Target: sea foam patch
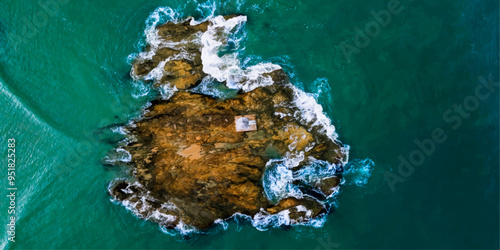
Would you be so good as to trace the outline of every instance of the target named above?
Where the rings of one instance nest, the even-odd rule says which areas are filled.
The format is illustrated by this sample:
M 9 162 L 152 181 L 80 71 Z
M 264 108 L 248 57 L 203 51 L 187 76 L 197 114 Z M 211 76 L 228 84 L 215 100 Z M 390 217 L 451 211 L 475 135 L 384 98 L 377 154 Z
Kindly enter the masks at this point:
M 367 158 L 368 159 L 355 159 L 348 163 L 345 167 L 344 173 L 346 184 L 350 185 L 363 186 L 367 184 L 370 177 L 373 171 L 375 164 L 371 159 Z
M 282 68 L 278 65 L 270 63 L 262 63 L 243 69 L 236 53 L 231 53 L 220 56 L 218 54 L 221 49 L 226 46 L 226 42 L 230 35 L 235 29 L 239 29 L 247 20 L 247 16 L 238 16 L 227 20 L 221 16 L 211 19 L 212 25 L 209 26 L 208 31 L 203 34 L 201 38 L 202 48 L 202 53 L 203 71 L 220 82 L 226 82 L 227 87 L 240 89 L 246 92 L 250 91 L 258 87 L 267 86 L 273 83 L 272 78 L 263 74 L 268 73 Z M 240 39 L 232 40 L 238 48 Z

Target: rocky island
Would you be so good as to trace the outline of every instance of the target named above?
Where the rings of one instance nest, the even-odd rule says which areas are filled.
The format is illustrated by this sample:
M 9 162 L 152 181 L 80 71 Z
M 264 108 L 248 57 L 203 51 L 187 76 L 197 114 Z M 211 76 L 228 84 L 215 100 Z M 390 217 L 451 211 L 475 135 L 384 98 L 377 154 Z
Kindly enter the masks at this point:
M 248 70 L 238 69 L 225 79 L 220 73 L 227 65 L 216 65 L 209 61 L 212 52 L 227 44 L 228 34 L 243 16 L 225 16 L 199 23 L 191 19 L 181 22 L 169 22 L 155 27 L 151 33 L 153 38 L 148 37 L 148 46 L 135 60 L 131 74 L 136 80 L 149 81 L 157 88 L 168 88 L 173 94 L 153 100 L 143 116 L 124 128 L 128 133 L 129 143 L 121 148 L 130 153 L 131 178 L 114 182 L 110 187 L 111 196 L 129 208 L 138 216 L 169 228 L 185 225 L 200 229 L 209 227 L 218 220 L 223 220 L 237 214 L 254 217 L 285 215 L 291 224 L 302 223 L 325 214 L 328 209 L 322 201 L 337 190 L 341 179 L 341 171 L 347 157 L 346 148 L 336 138 L 329 125 L 319 122 L 318 114 L 301 106 L 299 90 L 291 85 L 285 72 L 277 66 L 267 67 L 268 71 L 248 74 Z M 306 178 L 292 178 L 287 185 L 294 185 L 300 193 L 271 197 L 265 187 L 276 183 L 267 183 L 266 172 L 278 163 L 295 176 L 307 169 L 317 169 L 318 161 L 325 172 L 311 171 Z M 190 91 L 207 78 L 240 89 L 235 96 L 228 98 L 219 98 Z

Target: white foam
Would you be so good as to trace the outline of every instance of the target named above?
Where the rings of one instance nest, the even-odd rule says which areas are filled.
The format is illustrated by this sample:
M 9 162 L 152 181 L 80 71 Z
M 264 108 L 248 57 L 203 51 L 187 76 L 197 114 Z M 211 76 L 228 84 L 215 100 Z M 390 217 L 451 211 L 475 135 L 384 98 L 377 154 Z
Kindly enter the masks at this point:
M 158 38 L 158 34 L 156 28 L 157 26 L 165 23 L 171 21 L 178 22 L 180 19 L 180 13 L 176 12 L 176 11 L 169 7 L 159 7 L 150 14 L 146 20 L 146 28 L 144 32 L 148 42 L 152 41 L 149 45 L 157 47 L 161 42 Z
M 330 163 L 326 161 L 316 159 L 312 157 L 308 157 L 308 164 L 296 172 L 296 179 L 299 179 L 305 182 L 310 184 L 314 183 L 323 178 L 333 176 L 336 172 L 340 170 L 340 166 Z
M 213 78 L 209 76 L 205 76 L 202 80 L 200 84 L 190 90 L 191 92 L 196 93 L 207 95 L 217 98 L 222 98 L 226 96 L 226 94 L 218 89 L 217 88 L 217 84 Z
M 328 82 L 328 79 L 326 78 L 317 78 L 312 85 L 314 86 L 315 91 L 316 92 L 312 94 L 316 100 L 317 100 L 324 94 L 327 99 L 331 102 L 331 88 Z
M 227 230 L 229 226 L 228 222 L 224 220 L 220 219 L 218 219 L 214 221 L 214 224 L 219 225 L 221 226 L 223 230 Z
M 292 184 L 293 180 L 294 180 L 293 173 L 289 166 L 296 164 L 287 158 L 283 160 L 271 160 L 266 164 L 266 168 L 262 180 L 263 188 L 266 195 L 267 199 L 274 203 L 276 203 L 281 200 L 288 197 L 294 197 L 299 199 L 303 197 L 303 193 L 297 187 Z
M 243 69 L 237 53 L 231 53 L 219 56 L 220 50 L 226 46 L 229 39 L 241 51 L 240 44 L 243 37 L 235 38 L 230 38 L 230 36 L 235 29 L 239 29 L 247 20 L 247 16 L 238 16 L 227 20 L 222 16 L 213 17 L 207 31 L 202 34 L 198 32 L 199 38 L 190 41 L 172 42 L 164 40 L 158 35 L 157 26 L 168 21 L 172 21 L 177 22 L 181 21 L 178 14 L 171 8 L 167 7 L 159 7 L 148 18 L 146 22 L 146 28 L 144 32 L 146 40 L 150 47 L 148 51 L 142 52 L 138 54 L 134 54 L 135 60 L 139 61 L 150 60 L 156 53 L 158 49 L 166 47 L 182 51 L 180 53 L 166 59 L 160 63 L 144 77 L 138 77 L 133 70 L 130 74 L 134 80 L 152 80 L 158 82 L 165 75 L 164 67 L 167 61 L 183 59 L 193 60 L 192 55 L 184 50 L 186 43 L 198 43 L 201 47 L 201 56 L 204 72 L 220 82 L 225 82 L 229 88 L 240 89 L 246 92 L 256 88 L 273 84 L 272 77 L 263 75 L 282 68 L 278 65 L 270 63 L 261 63 Z M 203 22 L 191 19 L 190 24 L 195 25 Z M 212 17 L 214 10 L 209 16 Z M 129 61 L 131 61 L 131 56 L 129 56 Z
M 313 188 L 321 179 L 333 176 L 340 170 L 340 166 L 324 161 L 316 159 L 312 157 L 307 157 L 307 165 L 303 166 L 298 170 L 294 172 L 290 169 L 297 167 L 300 163 L 304 161 L 304 152 L 296 153 L 292 153 L 288 152 L 286 156 L 282 159 L 276 160 L 270 160 L 266 165 L 262 180 L 262 184 L 267 198 L 271 201 L 275 203 L 287 197 L 303 198 L 304 195 L 297 186 L 292 183 L 299 180 L 303 183 Z M 327 197 L 328 199 L 337 195 L 339 191 L 339 187 L 335 187 L 331 190 L 335 192 Z
M 177 218 L 178 217 L 169 214 L 165 214 L 158 211 L 159 210 L 155 210 L 151 213 L 150 218 L 156 221 L 162 221 L 160 222 L 169 224 L 175 222 L 175 221 Z
M 211 24 L 206 32 L 201 37 L 202 51 L 201 55 L 203 66 L 203 71 L 211 76 L 220 82 L 225 82 L 229 88 L 240 89 L 246 92 L 250 91 L 258 87 L 267 86 L 273 84 L 271 77 L 267 76 L 262 75 L 282 68 L 276 64 L 268 63 L 262 63 L 243 69 L 237 53 L 231 53 L 219 56 L 219 51 L 225 46 L 231 32 L 241 27 L 247 20 L 247 16 L 239 16 L 226 20 L 222 15 L 211 19 Z M 232 40 L 238 48 L 241 39 Z
M 161 86 L 160 87 L 160 93 L 163 100 L 167 100 L 171 98 L 178 90 L 175 86 L 171 87 L 170 85 L 166 84 Z
M 148 95 L 150 91 L 151 90 L 149 86 L 142 82 L 138 81 L 135 81 L 132 83 L 134 87 L 132 95 L 135 99 Z
M 111 131 L 114 133 L 123 134 L 121 135 L 126 135 L 128 134 L 128 130 L 122 126 L 117 127 L 111 128 Z
M 200 12 L 203 17 L 198 23 L 200 23 L 210 19 L 214 17 L 215 16 L 215 12 L 218 8 L 217 3 L 216 1 L 208 1 L 206 2 L 198 3 L 197 6 L 196 11 Z
M 132 212 L 137 217 L 155 222 L 161 225 L 160 228 L 165 232 L 169 232 L 164 225 L 169 225 L 178 219 L 175 215 L 162 213 L 160 210 L 161 209 L 168 211 L 178 211 L 178 208 L 173 203 L 169 202 L 161 204 L 160 209 L 156 209 L 152 207 L 151 203 L 158 203 L 160 202 L 148 194 L 150 193 L 138 181 L 132 184 L 128 184 L 127 188 L 120 191 L 130 195 L 129 199 L 121 201 L 115 199 L 111 199 L 112 202 L 121 204 L 128 210 Z M 182 234 L 188 234 L 197 230 L 194 227 L 186 225 L 181 219 L 176 226 L 176 230 Z M 123 179 L 118 179 L 109 184 L 108 190 L 112 191 L 118 181 L 123 181 Z M 142 192 L 139 193 L 134 193 L 130 188 L 132 186 Z M 132 202 L 130 198 L 138 198 L 137 202 Z
M 332 141 L 336 141 L 338 137 L 335 127 L 331 124 L 331 120 L 324 114 L 322 106 L 317 103 L 313 95 L 307 93 L 290 84 L 290 86 L 293 90 L 294 94 L 294 104 L 300 109 L 294 115 L 294 117 L 300 117 L 302 122 L 309 125 L 309 127 L 319 127 L 320 131 L 326 134 Z
M 375 163 L 371 159 L 368 158 L 364 159 L 355 159 L 346 165 L 345 168 L 344 174 L 347 186 L 348 185 L 365 186 L 368 182 L 368 181 L 371 176 Z
M 291 116 L 291 114 L 287 114 L 280 112 L 275 112 L 275 115 L 280 117 L 280 119 L 283 119 L 284 117 Z
M 250 220 L 253 226 L 260 231 L 265 231 L 269 228 L 276 228 L 284 226 L 296 225 L 307 226 L 311 226 L 317 228 L 322 227 L 326 220 L 326 216 L 320 216 L 312 219 L 312 211 L 307 209 L 304 205 L 299 205 L 292 208 L 284 210 L 272 215 L 262 209 Z M 291 209 L 295 209 L 295 212 L 306 212 L 305 216 L 302 216 L 300 221 L 290 218 Z
M 122 162 L 127 163 L 131 162 L 132 158 L 131 154 L 126 150 L 122 148 L 117 148 L 113 153 L 109 155 L 104 157 L 104 161 L 109 164 L 113 164 L 112 165 L 119 163 L 117 162 Z
M 160 226 L 160 230 L 165 233 L 172 236 L 183 235 L 190 235 L 194 233 L 198 233 L 199 232 L 195 227 L 188 225 L 181 220 L 180 220 L 178 224 L 176 225 L 175 229 L 169 229 L 164 226 Z

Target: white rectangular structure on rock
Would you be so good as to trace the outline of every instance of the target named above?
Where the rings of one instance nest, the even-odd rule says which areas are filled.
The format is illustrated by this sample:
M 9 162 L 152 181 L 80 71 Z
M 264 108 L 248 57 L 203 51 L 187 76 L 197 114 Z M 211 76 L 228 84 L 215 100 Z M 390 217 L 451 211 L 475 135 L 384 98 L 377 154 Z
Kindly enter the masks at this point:
M 257 123 L 255 114 L 251 114 L 253 115 L 237 116 L 235 117 L 236 131 L 238 132 L 242 132 L 253 131 L 257 130 Z

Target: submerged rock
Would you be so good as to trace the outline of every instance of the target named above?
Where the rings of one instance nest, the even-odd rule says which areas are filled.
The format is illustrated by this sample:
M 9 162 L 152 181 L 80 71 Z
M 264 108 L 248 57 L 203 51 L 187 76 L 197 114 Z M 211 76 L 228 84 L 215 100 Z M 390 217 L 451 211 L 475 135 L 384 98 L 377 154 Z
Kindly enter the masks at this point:
M 263 175 L 272 159 L 291 159 L 290 170 L 295 172 L 314 160 L 321 160 L 337 166 L 342 166 L 346 157 L 342 144 L 327 134 L 324 127 L 314 120 L 303 118 L 307 111 L 297 106 L 297 92 L 282 69 L 264 73 L 259 77 L 271 79 L 274 84 L 259 87 L 247 92 L 238 94 L 235 98 L 220 100 L 206 95 L 177 90 L 168 100 L 155 100 L 142 117 L 126 128 L 132 141 L 123 148 L 131 154 L 132 172 L 135 182 L 119 181 L 111 187 L 110 194 L 141 217 L 168 227 L 174 227 L 184 224 L 201 229 L 209 227 L 218 219 L 226 219 L 237 213 L 252 216 L 265 216 L 286 212 L 292 224 L 305 222 L 328 211 L 324 203 L 307 195 L 285 197 L 274 203 L 266 196 L 263 184 Z M 150 60 L 137 60 L 133 67 L 133 75 L 146 76 L 157 66 L 163 64 L 164 74 L 156 84 L 169 84 L 180 89 L 187 89 L 194 86 L 207 76 L 199 59 L 201 47 L 190 43 L 199 32 L 205 32 L 210 26 L 210 21 L 192 26 L 188 21 L 181 23 L 168 23 L 158 27 L 158 35 L 164 40 L 183 44 L 178 50 L 191 52 L 193 60 L 176 60 L 171 58 L 179 52 L 169 48 L 156 48 Z M 323 180 L 319 185 L 309 185 L 308 189 L 318 189 L 324 193 L 340 183 L 332 180 Z M 330 177 L 338 179 L 333 171 Z

